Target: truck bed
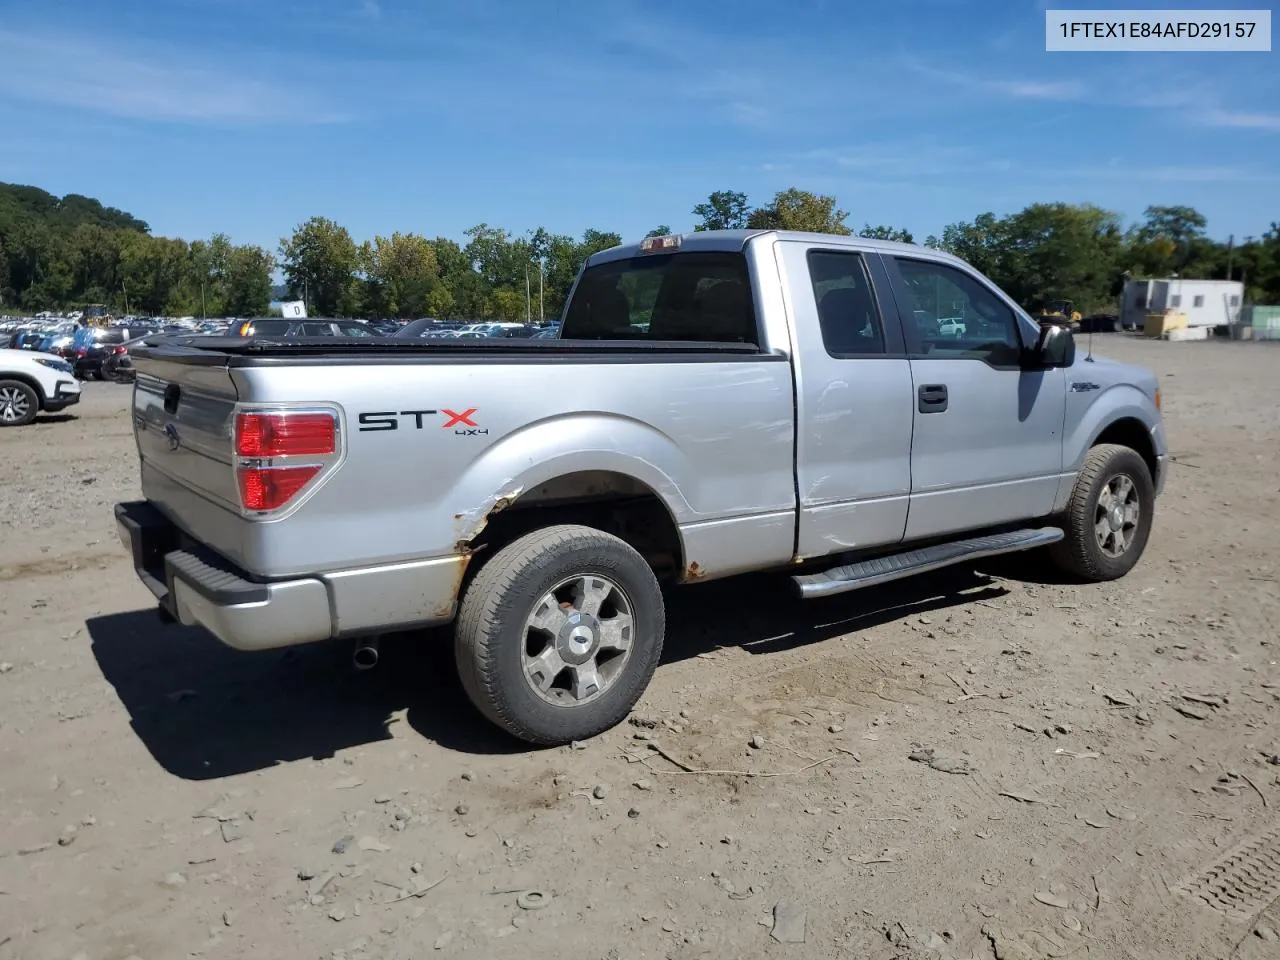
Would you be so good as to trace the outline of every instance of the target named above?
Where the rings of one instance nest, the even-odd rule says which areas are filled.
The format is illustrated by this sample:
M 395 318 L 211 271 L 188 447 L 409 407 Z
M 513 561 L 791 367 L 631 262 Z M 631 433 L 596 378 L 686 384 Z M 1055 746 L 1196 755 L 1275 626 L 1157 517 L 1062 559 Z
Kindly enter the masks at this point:
M 744 344 L 585 340 L 409 341 L 331 338 L 293 339 L 166 337 L 137 348 L 134 417 L 145 497 L 186 534 L 214 550 L 251 579 L 282 580 L 301 575 L 357 579 L 352 570 L 402 565 L 408 581 L 423 562 L 455 563 L 495 510 L 517 499 L 555 498 L 569 491 L 629 490 L 660 500 L 680 533 L 687 563 L 701 577 L 721 576 L 792 558 L 795 516 L 793 383 L 788 357 Z M 239 501 L 231 426 L 237 413 L 261 407 L 325 407 L 339 415 L 342 451 L 336 468 L 277 516 L 247 516 Z M 448 619 L 449 610 L 413 620 Z

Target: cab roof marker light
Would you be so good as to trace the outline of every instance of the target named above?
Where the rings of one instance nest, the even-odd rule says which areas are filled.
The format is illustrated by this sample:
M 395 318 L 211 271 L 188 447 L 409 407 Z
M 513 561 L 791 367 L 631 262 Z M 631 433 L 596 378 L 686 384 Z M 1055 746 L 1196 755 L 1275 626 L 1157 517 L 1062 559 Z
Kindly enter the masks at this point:
M 670 235 L 644 238 L 640 244 L 640 252 L 645 253 L 676 249 L 680 247 L 682 242 L 682 234 Z

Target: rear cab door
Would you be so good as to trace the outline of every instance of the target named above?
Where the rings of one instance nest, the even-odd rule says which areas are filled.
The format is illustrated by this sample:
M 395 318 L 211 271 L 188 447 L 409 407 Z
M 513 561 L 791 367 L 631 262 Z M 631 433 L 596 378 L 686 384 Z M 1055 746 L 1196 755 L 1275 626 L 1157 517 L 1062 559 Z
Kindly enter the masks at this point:
M 915 540 L 1043 517 L 1051 513 L 1062 472 L 1065 377 L 1064 369 L 1023 369 L 1023 352 L 1034 345 L 1034 322 L 1022 317 L 1010 300 L 971 267 L 920 252 L 886 254 L 884 260 L 901 313 L 914 388 L 911 466 L 912 489 L 905 539 Z
M 797 404 L 798 557 L 807 558 L 898 543 L 905 533 L 911 487 L 911 450 L 914 400 L 911 374 L 901 323 L 880 253 L 845 243 L 787 239 L 778 243 L 793 326 Z

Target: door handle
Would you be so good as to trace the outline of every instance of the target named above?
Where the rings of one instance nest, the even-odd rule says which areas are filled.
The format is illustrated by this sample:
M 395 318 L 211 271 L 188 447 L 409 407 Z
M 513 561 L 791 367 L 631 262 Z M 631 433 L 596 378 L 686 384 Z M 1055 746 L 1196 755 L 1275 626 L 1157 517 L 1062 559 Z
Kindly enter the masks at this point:
M 918 409 L 920 413 L 935 413 L 947 411 L 948 403 L 948 393 L 946 385 L 934 384 L 920 386 L 918 392 Z

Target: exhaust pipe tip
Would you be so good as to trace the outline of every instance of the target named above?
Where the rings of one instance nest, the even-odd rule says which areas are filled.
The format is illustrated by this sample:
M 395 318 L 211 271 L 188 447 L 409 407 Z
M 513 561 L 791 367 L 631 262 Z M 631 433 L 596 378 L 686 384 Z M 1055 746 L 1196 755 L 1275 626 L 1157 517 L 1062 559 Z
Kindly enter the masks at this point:
M 356 669 L 362 671 L 371 669 L 378 664 L 379 656 L 379 642 L 377 638 L 367 638 L 358 642 L 353 653 L 353 663 Z

